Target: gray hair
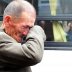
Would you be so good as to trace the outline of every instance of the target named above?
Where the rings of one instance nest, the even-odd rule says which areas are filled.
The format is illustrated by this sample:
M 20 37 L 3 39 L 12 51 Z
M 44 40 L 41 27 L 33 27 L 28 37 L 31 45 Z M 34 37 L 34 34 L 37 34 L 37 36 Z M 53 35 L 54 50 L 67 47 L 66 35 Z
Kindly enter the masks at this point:
M 3 17 L 7 15 L 19 17 L 22 12 L 25 11 L 29 11 L 30 13 L 31 9 L 35 11 L 34 7 L 28 2 L 24 0 L 14 0 L 8 4 L 4 11 Z

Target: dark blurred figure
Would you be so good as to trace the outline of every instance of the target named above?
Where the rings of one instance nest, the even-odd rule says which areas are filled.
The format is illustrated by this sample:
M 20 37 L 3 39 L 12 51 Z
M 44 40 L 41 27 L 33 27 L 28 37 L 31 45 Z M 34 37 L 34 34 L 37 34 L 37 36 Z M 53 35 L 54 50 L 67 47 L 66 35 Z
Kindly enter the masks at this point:
M 53 25 L 51 21 L 45 20 L 40 20 L 38 24 L 44 29 L 47 39 L 46 37 L 46 41 L 53 41 L 54 40 L 53 31 Z
M 44 20 L 43 20 L 39 22 L 39 25 L 44 29 L 45 24 L 46 24 Z

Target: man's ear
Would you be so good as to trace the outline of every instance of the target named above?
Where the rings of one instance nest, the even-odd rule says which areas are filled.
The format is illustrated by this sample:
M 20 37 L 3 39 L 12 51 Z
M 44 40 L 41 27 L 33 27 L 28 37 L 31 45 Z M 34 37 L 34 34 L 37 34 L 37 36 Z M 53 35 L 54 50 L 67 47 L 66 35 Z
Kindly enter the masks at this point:
M 11 25 L 11 16 L 8 15 L 4 17 L 3 19 L 3 23 L 6 27 L 7 26 Z

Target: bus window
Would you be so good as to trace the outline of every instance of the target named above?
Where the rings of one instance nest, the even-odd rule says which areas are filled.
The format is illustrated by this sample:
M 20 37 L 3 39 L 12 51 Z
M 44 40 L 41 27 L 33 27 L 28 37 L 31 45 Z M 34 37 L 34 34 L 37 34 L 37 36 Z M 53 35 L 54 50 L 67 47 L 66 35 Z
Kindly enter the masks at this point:
M 46 41 L 50 41 L 59 42 L 65 42 L 72 41 L 72 21 L 57 21 L 43 20 L 39 20 L 38 19 L 37 24 L 43 28 L 45 32 L 47 37 Z

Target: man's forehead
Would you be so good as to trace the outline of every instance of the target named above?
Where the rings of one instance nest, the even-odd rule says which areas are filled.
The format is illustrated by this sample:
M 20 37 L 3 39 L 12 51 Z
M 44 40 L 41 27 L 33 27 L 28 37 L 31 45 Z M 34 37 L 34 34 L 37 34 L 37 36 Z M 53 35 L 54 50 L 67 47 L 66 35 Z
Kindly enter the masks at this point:
M 21 17 L 22 18 L 30 18 L 28 19 L 32 18 L 36 18 L 36 15 L 31 13 L 26 12 L 22 12 Z

